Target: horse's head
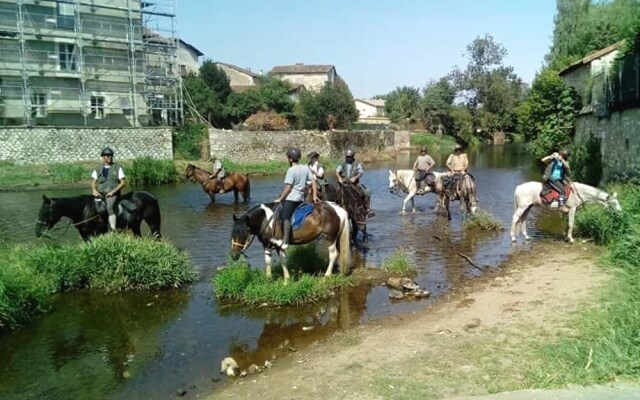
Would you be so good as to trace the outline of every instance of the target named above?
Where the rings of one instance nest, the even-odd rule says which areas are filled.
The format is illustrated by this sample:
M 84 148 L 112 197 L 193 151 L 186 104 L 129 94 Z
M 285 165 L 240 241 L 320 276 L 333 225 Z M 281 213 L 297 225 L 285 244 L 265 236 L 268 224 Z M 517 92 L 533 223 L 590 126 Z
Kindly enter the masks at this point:
M 617 192 L 614 192 L 613 194 L 607 197 L 606 203 L 607 207 L 612 207 L 616 211 L 622 211 L 622 208 L 617 197 Z
M 396 193 L 399 189 L 399 181 L 397 175 L 395 171 L 389 170 L 389 189 L 391 193 Z
M 193 182 L 195 178 L 195 169 L 196 167 L 192 164 L 188 164 L 185 170 L 185 178 L 188 180 Z
M 43 202 L 39 211 L 38 218 L 36 225 L 35 232 L 37 237 L 41 237 L 46 230 L 52 229 L 62 216 L 56 206 L 55 200 L 49 198 L 45 195 L 43 195 Z
M 233 260 L 237 260 L 250 244 L 250 240 L 251 228 L 249 224 L 249 218 L 248 214 L 244 214 L 238 218 L 234 213 L 233 218 L 234 224 L 232 229 L 231 242 L 231 256 Z

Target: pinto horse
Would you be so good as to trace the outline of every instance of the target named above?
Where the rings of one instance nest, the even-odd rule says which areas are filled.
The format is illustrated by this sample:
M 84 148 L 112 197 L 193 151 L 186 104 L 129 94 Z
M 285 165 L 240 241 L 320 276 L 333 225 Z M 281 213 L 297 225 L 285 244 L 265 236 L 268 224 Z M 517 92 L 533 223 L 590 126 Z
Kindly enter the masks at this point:
M 411 204 L 412 212 L 415 213 L 416 211 L 414 198 L 418 193 L 417 183 L 414 177 L 414 170 L 399 170 L 395 171 L 389 170 L 389 191 L 394 194 L 399 192 L 401 190 L 407 194 L 402 204 L 401 214 L 406 214 L 406 207 L 409 202 Z M 427 185 L 419 195 L 423 195 L 429 193 L 436 193 L 439 197 L 436 203 L 436 211 L 438 211 L 442 201 L 442 194 L 443 196 L 441 185 L 437 185 L 433 188 Z M 432 172 L 435 176 L 437 183 L 447 173 L 437 172 Z
M 333 202 L 346 210 L 348 214 L 351 225 L 351 241 L 354 246 L 357 242 L 358 233 L 362 232 L 364 241 L 368 240 L 367 229 L 367 212 L 359 191 L 354 184 L 344 182 L 343 184 L 338 183 L 325 185 L 318 193 L 318 199 L 326 201 Z M 305 197 L 308 202 L 312 202 L 311 196 L 311 192 L 308 187 L 305 190 Z
M 92 237 L 109 232 L 108 222 L 105 215 L 99 212 L 96 206 L 96 198 L 91 195 L 82 195 L 74 197 L 58 198 L 49 198 L 43 194 L 43 202 L 40 209 L 35 231 L 37 237 L 42 236 L 47 230 L 51 229 L 59 222 L 62 217 L 67 217 L 79 232 L 83 240 L 87 241 Z M 154 237 L 160 239 L 161 218 L 159 205 L 156 197 L 151 193 L 144 191 L 133 191 L 120 196 L 119 202 L 126 200 L 135 205 L 135 210 L 126 210 L 119 214 L 117 220 L 117 228 L 130 229 L 137 238 L 141 236 L 141 224 L 143 220 L 147 223 Z
M 568 214 L 568 228 L 566 237 L 569 242 L 573 244 L 574 240 L 572 235 L 573 231 L 576 210 L 585 203 L 599 203 L 607 207 L 612 206 L 617 212 L 622 210 L 615 192 L 611 195 L 594 187 L 584 184 L 576 182 L 571 182 L 572 192 L 566 200 L 566 205 L 569 209 Z M 531 207 L 544 205 L 540 196 L 544 185 L 540 182 L 530 181 L 517 186 L 514 195 L 514 214 L 512 218 L 511 234 L 512 242 L 516 242 L 516 237 L 519 224 L 522 230 L 525 240 L 529 240 L 526 227 L 526 220 L 531 208 Z
M 341 271 L 344 275 L 348 269 L 350 258 L 350 231 L 348 214 L 344 209 L 333 203 L 321 201 L 313 204 L 313 211 L 305 219 L 300 228 L 291 232 L 291 244 L 296 245 L 308 243 L 323 235 L 329 246 L 329 264 L 326 271 L 325 276 L 331 276 L 335 260 L 338 259 Z M 276 250 L 283 261 L 283 273 L 285 282 L 289 279 L 290 275 L 286 265 L 286 251 L 274 244 L 272 240 L 276 234 L 276 210 L 280 203 L 268 203 L 255 206 L 239 217 L 234 214 L 233 218 L 234 224 L 232 229 L 231 252 L 232 259 L 237 259 L 251 244 L 255 237 L 262 243 L 264 250 L 266 276 L 270 278 L 272 274 L 271 269 L 272 251 Z
M 459 181 L 455 181 L 455 175 L 448 173 L 443 174 L 440 181 L 442 182 L 446 179 L 451 179 L 452 189 L 442 189 L 441 200 L 449 220 L 451 219 L 451 214 L 449 208 L 450 200 L 459 200 L 462 212 L 465 212 L 471 215 L 475 215 L 477 208 L 477 197 L 475 183 L 473 178 L 470 174 L 466 173 L 460 173 L 458 177 Z
M 223 183 L 222 193 L 220 193 L 220 188 L 218 186 L 218 180 L 215 178 L 210 180 L 211 173 L 192 164 L 188 164 L 185 171 L 185 177 L 193 183 L 198 182 L 202 185 L 203 191 L 209 195 L 212 203 L 215 203 L 215 195 L 217 194 L 227 193 L 233 190 L 235 203 L 239 203 L 239 198 L 238 193 L 241 193 L 245 202 L 249 201 L 250 193 L 250 182 L 248 176 L 236 173 L 230 173 L 224 178 Z

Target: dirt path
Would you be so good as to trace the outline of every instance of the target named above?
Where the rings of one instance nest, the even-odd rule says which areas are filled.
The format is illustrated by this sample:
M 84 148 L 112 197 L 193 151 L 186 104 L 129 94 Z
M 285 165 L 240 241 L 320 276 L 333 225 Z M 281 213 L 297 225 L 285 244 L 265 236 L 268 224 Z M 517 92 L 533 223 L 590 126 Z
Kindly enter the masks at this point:
M 313 345 L 274 362 L 274 367 L 262 373 L 240 379 L 214 394 L 210 399 L 396 399 L 424 399 L 490 393 L 500 391 L 521 389 L 524 385 L 524 373 L 528 365 L 537 359 L 530 346 L 537 341 L 546 340 L 567 332 L 566 322 L 577 307 L 593 298 L 593 293 L 607 281 L 606 274 L 594 265 L 599 250 L 591 246 L 542 243 L 535 245 L 532 250 L 514 255 L 500 271 L 473 282 L 469 287 L 444 299 L 437 305 L 423 312 L 395 317 L 334 335 L 327 341 Z

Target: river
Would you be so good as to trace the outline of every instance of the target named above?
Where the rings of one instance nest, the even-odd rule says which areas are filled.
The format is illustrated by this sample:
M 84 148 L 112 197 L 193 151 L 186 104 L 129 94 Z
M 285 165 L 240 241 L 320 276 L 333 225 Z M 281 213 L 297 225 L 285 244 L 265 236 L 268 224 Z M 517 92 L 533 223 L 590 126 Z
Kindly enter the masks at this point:
M 401 154 L 394 161 L 367 165 L 363 183 L 372 189 L 372 205 L 377 215 L 368 223 L 369 243 L 354 255 L 355 265 L 377 266 L 401 245 L 419 270 L 418 283 L 433 294 L 430 298 L 417 301 L 390 301 L 385 287 L 360 287 L 344 291 L 329 302 L 301 309 L 252 309 L 222 306 L 217 303 L 209 281 L 218 266 L 224 264 L 229 247 L 232 216 L 262 202 L 271 201 L 281 190 L 283 177 L 252 177 L 252 200 L 247 204 L 233 205 L 232 194 L 218 196 L 218 203 L 213 206 L 199 186 L 186 183 L 147 188 L 159 197 L 163 219 L 162 236 L 188 252 L 200 274 L 200 280 L 187 290 L 105 295 L 87 291 L 56 295 L 50 312 L 35 317 L 26 327 L 0 335 L 0 399 L 80 399 L 174 398 L 177 388 L 187 390 L 185 398 L 214 393 L 227 380 L 219 374 L 220 361 L 230 354 L 244 367 L 286 353 L 289 347 L 299 348 L 328 337 L 334 332 L 389 315 L 421 310 L 455 287 L 482 273 L 450 250 L 449 243 L 481 264 L 496 268 L 515 250 L 527 245 L 511 246 L 508 233 L 513 207 L 513 191 L 516 184 L 540 177 L 522 145 L 484 146 L 469 153 L 470 169 L 476 179 L 480 207 L 493 213 L 505 226 L 504 233 L 465 232 L 458 203 L 452 203 L 452 222 L 431 212 L 435 199 L 433 195 L 417 197 L 418 214 L 398 215 L 403 200 L 388 191 L 388 169 L 393 168 L 410 168 L 416 154 Z M 12 244 L 36 241 L 34 230 L 37 212 L 42 201 L 42 191 L 0 193 L 0 240 Z M 547 211 L 534 211 L 529 232 L 535 241 L 545 237 L 560 237 L 562 228 L 559 217 Z M 248 252 L 251 264 L 263 269 L 261 246 L 254 245 Z M 76 230 L 70 229 L 59 237 L 59 241 L 79 241 Z M 76 190 L 56 191 L 46 190 L 48 196 L 72 196 L 83 192 Z M 441 165 L 447 155 L 437 155 L 433 158 Z

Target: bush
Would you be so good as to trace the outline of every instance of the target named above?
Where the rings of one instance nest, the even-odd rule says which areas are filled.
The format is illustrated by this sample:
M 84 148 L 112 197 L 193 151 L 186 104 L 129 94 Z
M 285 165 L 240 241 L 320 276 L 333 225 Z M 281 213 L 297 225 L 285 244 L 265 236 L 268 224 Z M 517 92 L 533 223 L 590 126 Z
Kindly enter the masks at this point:
M 28 320 L 32 314 L 43 310 L 50 294 L 58 292 L 84 288 L 99 289 L 108 292 L 127 290 L 139 290 L 167 288 L 172 287 L 179 288 L 192 282 L 198 277 L 187 255 L 168 242 L 160 242 L 150 239 L 140 239 L 125 235 L 104 235 L 85 243 L 56 246 L 21 246 L 5 249 L 4 256 L 0 261 L 0 328 L 12 328 Z
M 425 134 L 412 134 L 410 137 L 410 144 L 414 146 L 427 146 L 430 151 L 437 149 L 441 150 L 443 152 L 449 152 L 453 147 L 455 143 L 455 139 L 450 136 L 442 136 L 442 137 L 427 133 Z
M 351 93 L 345 84 L 326 84 L 318 93 L 310 92 L 306 92 L 301 95 L 297 111 L 299 120 L 305 129 L 316 129 L 323 130 L 347 128 L 351 122 L 355 122 L 358 118 L 358 113 Z
M 501 231 L 505 228 L 494 215 L 486 211 L 479 209 L 475 215 L 471 216 L 465 221 L 464 226 L 465 229 L 477 229 L 485 231 Z
M 90 172 L 84 167 L 82 165 L 69 163 L 63 163 L 59 164 L 54 164 L 50 166 L 49 171 L 53 179 L 53 182 L 60 183 L 66 183 L 77 182 L 81 181 L 86 180 L 90 177 Z
M 602 158 L 600 148 L 600 140 L 592 136 L 585 138 L 578 138 L 571 147 L 571 164 L 572 178 L 576 181 L 595 186 L 599 184 L 602 177 Z
M 260 111 L 250 116 L 245 122 L 247 129 L 251 131 L 256 131 L 260 130 L 267 131 L 283 131 L 289 129 L 289 121 L 283 116 L 277 113 L 270 111 Z
M 179 175 L 172 160 L 159 160 L 146 157 L 133 160 L 132 165 L 126 173 L 128 181 L 135 185 L 155 185 L 178 181 Z
M 192 160 L 201 159 L 205 153 L 204 149 L 208 148 L 204 145 L 208 139 L 208 130 L 206 125 L 198 123 L 190 123 L 173 130 L 172 138 L 174 151 L 174 158 Z

